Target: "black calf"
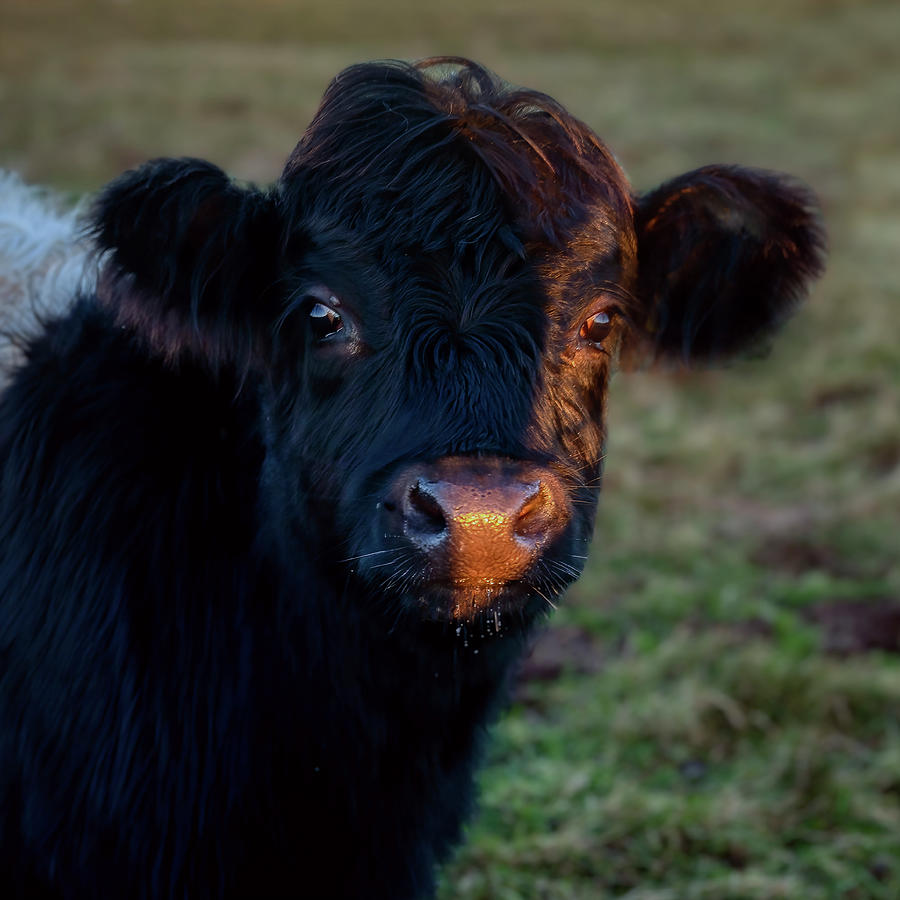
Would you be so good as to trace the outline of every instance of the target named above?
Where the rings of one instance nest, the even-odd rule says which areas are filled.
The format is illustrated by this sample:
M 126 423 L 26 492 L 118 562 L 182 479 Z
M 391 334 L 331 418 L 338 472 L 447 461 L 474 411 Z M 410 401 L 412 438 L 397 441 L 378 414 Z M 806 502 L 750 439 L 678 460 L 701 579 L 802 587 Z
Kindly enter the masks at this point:
M 387 62 L 354 67 L 337 76 L 274 189 L 239 187 L 215 166 L 196 160 L 157 160 L 124 175 L 103 192 L 95 207 L 96 240 L 108 258 L 98 287 L 34 340 L 0 403 L 0 858 L 4 896 L 76 898 L 224 897 L 411 898 L 431 895 L 436 865 L 460 838 L 484 726 L 495 712 L 526 634 L 578 574 L 593 527 L 603 448 L 606 385 L 617 355 L 648 351 L 702 362 L 739 351 L 778 324 L 821 267 L 822 241 L 811 194 L 784 176 L 738 168 L 706 167 L 637 198 L 608 150 L 591 131 L 543 94 L 509 89 L 473 63 L 445 60 L 413 66 Z

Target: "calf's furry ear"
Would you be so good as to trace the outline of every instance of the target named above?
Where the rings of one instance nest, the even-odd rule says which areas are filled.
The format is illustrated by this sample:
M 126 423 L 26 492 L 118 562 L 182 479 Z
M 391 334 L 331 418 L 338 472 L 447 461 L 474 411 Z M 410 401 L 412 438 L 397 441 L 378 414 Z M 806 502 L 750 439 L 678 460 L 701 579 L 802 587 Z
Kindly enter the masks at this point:
M 687 173 L 638 198 L 635 219 L 638 254 L 637 295 L 646 315 L 642 330 L 658 355 L 690 363 L 721 360 L 752 347 L 779 326 L 806 293 L 812 280 L 823 272 L 826 243 L 815 197 L 807 187 L 781 174 L 739 167 L 709 166 Z
M 267 324 L 275 319 L 272 291 L 276 278 L 280 240 L 280 219 L 272 195 L 234 184 L 220 168 L 197 159 L 158 159 L 124 174 L 101 192 L 93 207 L 94 234 L 99 250 L 109 253 L 97 293 L 102 301 L 115 310 L 120 321 L 136 330 L 153 348 L 168 357 L 178 357 L 186 350 L 215 364 L 228 360 L 249 359 L 257 350 Z

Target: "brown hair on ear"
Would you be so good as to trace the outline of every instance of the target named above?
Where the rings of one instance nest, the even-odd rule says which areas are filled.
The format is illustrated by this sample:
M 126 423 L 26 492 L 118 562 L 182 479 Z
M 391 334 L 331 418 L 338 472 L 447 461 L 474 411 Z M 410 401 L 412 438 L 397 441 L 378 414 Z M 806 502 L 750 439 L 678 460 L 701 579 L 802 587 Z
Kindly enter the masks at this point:
M 172 359 L 186 350 L 216 365 L 227 359 L 248 360 L 266 323 L 274 320 L 277 310 L 264 300 L 275 280 L 281 233 L 276 204 L 270 194 L 236 185 L 221 169 L 200 159 L 158 159 L 126 173 L 103 190 L 93 206 L 94 233 L 98 247 L 109 255 L 98 288 L 99 299 L 116 311 L 120 321 L 140 334 L 157 352 Z
M 707 166 L 685 174 L 638 198 L 635 219 L 638 253 L 637 295 L 644 310 L 644 322 L 637 324 L 638 342 L 651 348 L 653 355 L 689 363 L 719 361 L 751 348 L 780 326 L 824 269 L 825 237 L 816 197 L 805 185 L 783 174 L 734 166 Z M 631 355 L 640 349 L 632 345 Z

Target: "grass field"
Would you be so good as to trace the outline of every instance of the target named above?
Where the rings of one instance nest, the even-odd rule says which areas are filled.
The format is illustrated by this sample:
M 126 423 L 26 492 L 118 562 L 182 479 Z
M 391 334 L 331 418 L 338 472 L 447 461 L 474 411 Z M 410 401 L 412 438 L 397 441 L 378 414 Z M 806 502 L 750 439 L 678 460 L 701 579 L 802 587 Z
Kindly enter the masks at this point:
M 820 192 L 831 237 L 829 273 L 766 358 L 745 361 L 722 372 L 620 374 L 613 385 L 607 474 L 597 535 L 588 570 L 535 648 L 509 713 L 498 726 L 483 778 L 481 811 L 465 846 L 445 872 L 441 900 L 628 898 L 632 900 L 896 900 L 900 895 L 900 210 L 900 3 L 868 0 L 737 0 L 714 14 L 699 0 L 568 0 L 426 5 L 409 0 L 292 3 L 274 0 L 1 1 L 0 22 L 0 164 L 75 193 L 95 189 L 124 168 L 156 154 L 201 154 L 246 179 L 272 180 L 330 79 L 346 63 L 381 56 L 408 58 L 447 52 L 473 55 L 509 79 L 556 95 L 607 139 L 639 188 L 707 162 L 737 162 L 792 171 Z

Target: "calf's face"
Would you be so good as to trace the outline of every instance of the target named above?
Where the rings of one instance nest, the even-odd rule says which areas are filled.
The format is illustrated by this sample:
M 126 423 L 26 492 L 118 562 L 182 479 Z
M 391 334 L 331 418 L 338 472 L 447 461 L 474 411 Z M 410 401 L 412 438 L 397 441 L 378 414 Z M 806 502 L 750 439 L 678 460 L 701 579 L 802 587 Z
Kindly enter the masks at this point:
M 453 625 L 479 619 L 527 624 L 580 573 L 591 535 L 602 468 L 605 396 L 611 369 L 621 355 L 673 356 L 685 362 L 716 360 L 740 351 L 776 326 L 821 267 L 822 239 L 811 195 L 781 175 L 731 167 L 708 167 L 685 175 L 644 196 L 635 196 L 608 150 L 590 131 L 545 95 L 507 89 L 483 69 L 463 60 L 436 65 L 371 64 L 352 68 L 336 78 L 276 187 L 267 193 L 237 187 L 212 165 L 192 160 L 160 160 L 124 176 L 101 196 L 96 211 L 98 242 L 112 252 L 99 295 L 155 354 L 253 373 L 260 395 L 260 426 L 266 450 L 261 505 L 281 535 L 296 535 L 335 577 L 389 602 L 390 610 Z
M 552 294 L 535 264 L 513 253 L 490 231 L 476 248 L 447 246 L 435 251 L 398 247 L 396 236 L 385 234 L 354 250 L 351 262 L 318 261 L 314 253 L 291 280 L 294 298 L 283 328 L 287 372 L 272 380 L 265 400 L 275 427 L 268 437 L 270 469 L 285 518 L 299 515 L 320 525 L 324 556 L 345 558 L 354 575 L 433 619 L 470 619 L 482 612 L 534 611 L 548 604 L 580 571 L 592 527 L 602 452 L 603 398 L 616 336 L 614 299 L 606 295 Z M 397 253 L 393 266 L 377 264 L 367 279 L 362 259 Z M 450 229 L 445 236 L 454 244 L 459 235 Z

